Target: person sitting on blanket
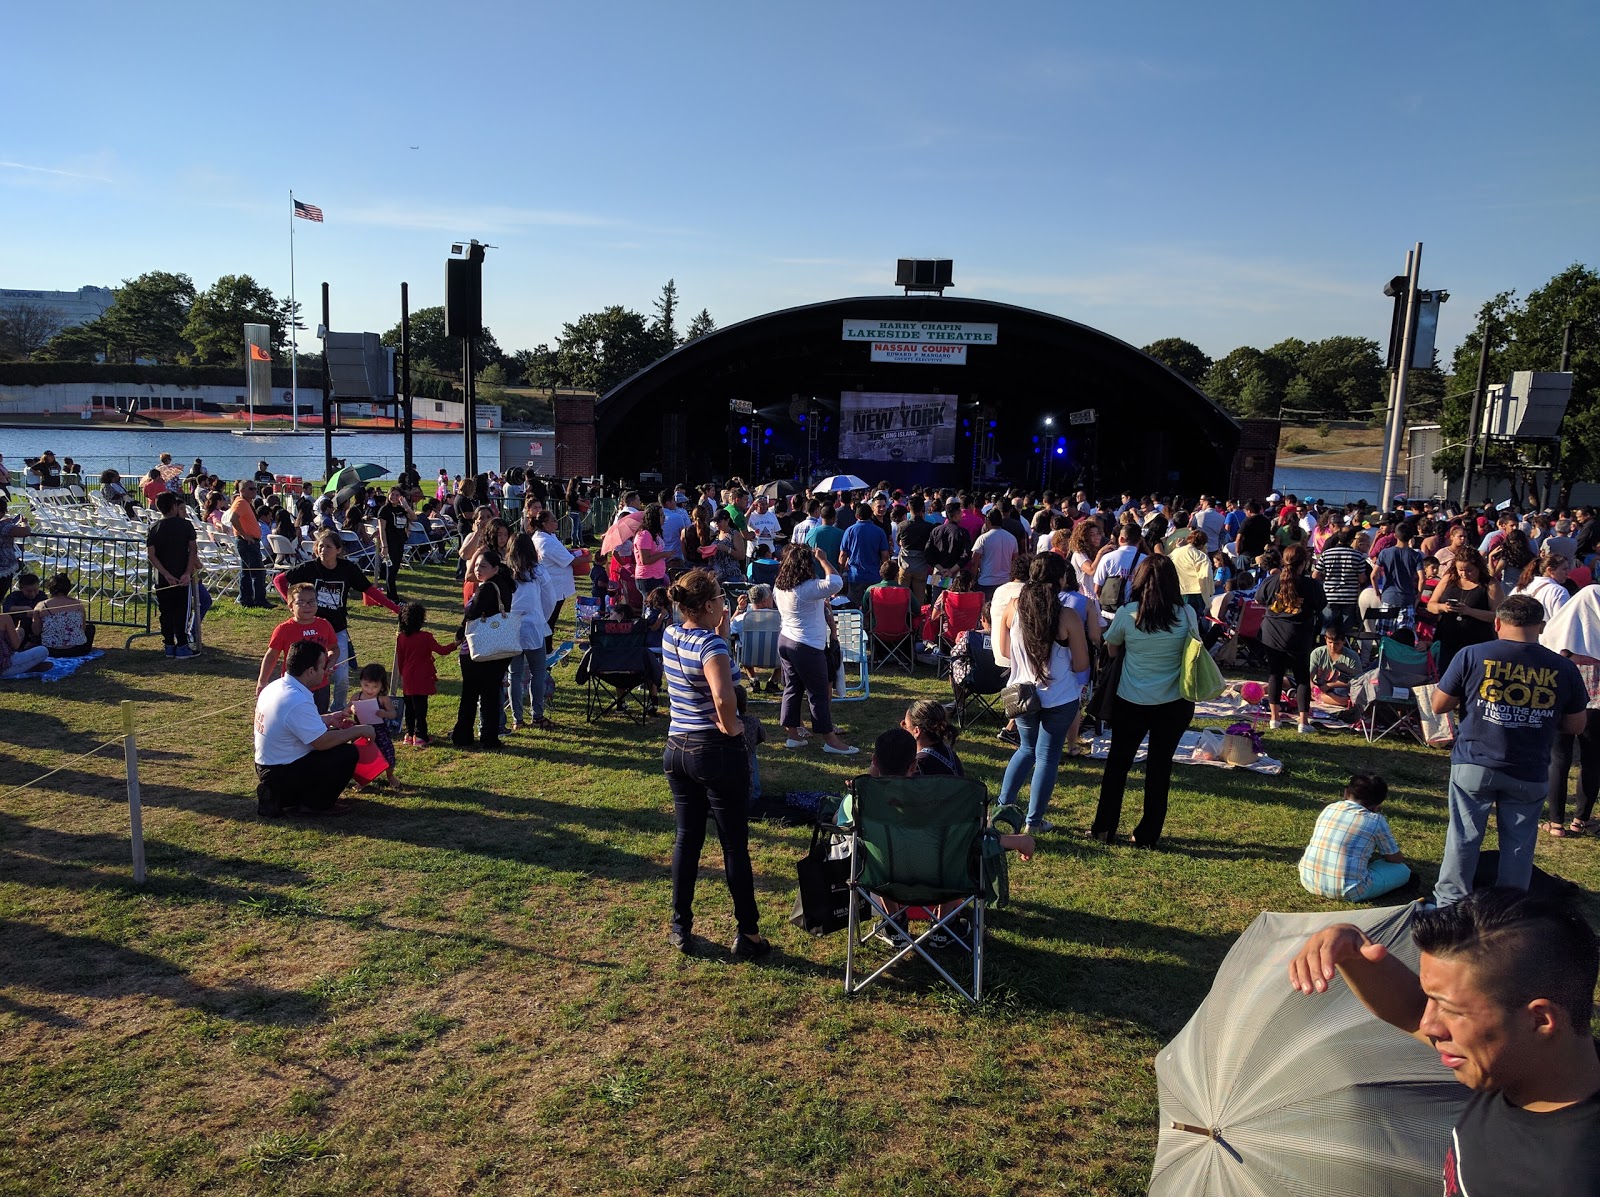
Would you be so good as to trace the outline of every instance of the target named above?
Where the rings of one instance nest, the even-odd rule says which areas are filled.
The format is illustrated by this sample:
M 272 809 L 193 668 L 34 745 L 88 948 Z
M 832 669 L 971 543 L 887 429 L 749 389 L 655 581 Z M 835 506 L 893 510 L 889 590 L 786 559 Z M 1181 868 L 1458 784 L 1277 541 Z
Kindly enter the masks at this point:
M 1351 704 L 1350 683 L 1361 671 L 1361 662 L 1348 650 L 1346 640 L 1342 632 L 1335 628 L 1325 632 L 1323 644 L 1313 649 L 1309 660 L 1314 699 L 1319 705 L 1346 710 Z
M 1378 812 L 1389 791 L 1385 780 L 1376 774 L 1354 774 L 1348 781 L 1341 800 L 1323 808 L 1298 867 L 1303 888 L 1320 897 L 1346 901 L 1363 901 L 1391 892 L 1407 882 L 1411 875 L 1386 819 Z
M 31 671 L 42 672 L 50 668 L 49 650 L 41 645 L 27 648 L 22 647 L 22 633 L 10 615 L 0 614 L 0 678 L 19 677 Z
M 88 655 L 93 649 L 96 627 L 89 619 L 86 604 L 72 596 L 73 584 L 71 577 L 65 573 L 57 573 L 49 581 L 50 596 L 38 604 L 33 614 L 39 641 L 53 657 L 75 657 Z

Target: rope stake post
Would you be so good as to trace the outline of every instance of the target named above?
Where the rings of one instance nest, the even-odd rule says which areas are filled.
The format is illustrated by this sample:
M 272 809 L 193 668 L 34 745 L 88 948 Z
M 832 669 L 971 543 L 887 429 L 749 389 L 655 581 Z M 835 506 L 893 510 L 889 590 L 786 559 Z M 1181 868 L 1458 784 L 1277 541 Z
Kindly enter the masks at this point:
M 134 881 L 142 885 L 146 878 L 145 854 L 142 827 L 142 813 L 135 727 L 135 704 L 131 701 L 124 701 L 120 703 L 124 733 L 123 740 L 129 809 Z

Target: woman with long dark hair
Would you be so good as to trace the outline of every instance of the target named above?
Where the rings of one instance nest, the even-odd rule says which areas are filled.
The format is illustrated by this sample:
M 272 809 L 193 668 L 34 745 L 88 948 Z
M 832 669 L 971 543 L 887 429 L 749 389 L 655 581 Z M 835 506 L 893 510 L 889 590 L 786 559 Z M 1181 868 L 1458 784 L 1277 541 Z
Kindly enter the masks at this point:
M 1488 560 L 1489 575 L 1499 582 L 1503 590 L 1509 591 L 1519 585 L 1524 568 L 1537 559 L 1537 555 L 1531 545 L 1526 533 L 1519 528 L 1512 528 L 1504 533 L 1499 543 L 1490 551 Z
M 826 654 L 830 635 L 829 604 L 843 588 L 843 579 L 824 550 L 793 544 L 784 548 L 772 593 L 781 617 L 778 653 L 782 667 L 784 686 L 780 718 L 787 735 L 785 748 L 804 747 L 808 736 L 802 724 L 801 701 L 803 695 L 811 712 L 813 733 L 824 740 L 823 752 L 838 755 L 853 755 L 860 750 L 846 743 L 833 728 L 830 709 L 832 677 Z M 825 575 L 820 579 L 815 577 L 813 564 L 820 565 Z
M 1090 836 L 1109 845 L 1117 837 L 1128 774 L 1142 741 L 1148 736 L 1143 814 L 1130 839 L 1134 847 L 1154 847 L 1163 832 L 1175 749 L 1194 716 L 1195 703 L 1184 699 L 1179 686 L 1186 642 L 1197 633 L 1196 616 L 1182 597 L 1176 570 L 1169 559 L 1158 555 L 1143 559 L 1131 577 L 1131 599 L 1119 607 L 1104 637 L 1108 654 L 1123 658 L 1111 709 L 1112 739 Z
M 645 507 L 642 513 L 640 529 L 634 539 L 634 578 L 641 595 L 648 595 L 652 589 L 666 586 L 669 552 L 664 543 L 664 507 L 658 502 L 652 502 Z
M 1480 553 L 1469 545 L 1463 545 L 1444 568 L 1440 580 L 1427 605 L 1429 611 L 1438 617 L 1436 636 L 1440 651 L 1439 669 L 1442 675 L 1461 648 L 1495 639 L 1494 612 L 1504 597 L 1500 582 L 1487 577 L 1485 564 Z
M 1061 604 L 1055 583 L 1030 580 L 1007 606 L 994 626 L 995 655 L 1010 662 L 1010 684 L 1031 684 L 1037 696 L 1037 710 L 1016 716 L 1015 726 L 1020 742 L 1007 766 L 997 802 L 1002 806 L 1016 800 L 1026 776 L 1031 778 L 1026 831 L 1035 834 L 1055 829 L 1045 817 L 1068 733 L 1077 717 L 1082 690 L 1078 672 L 1089 668 L 1089 654 L 1083 622 L 1076 611 Z
M 1271 728 L 1281 727 L 1281 694 L 1285 673 L 1292 668 L 1296 682 L 1296 700 L 1299 733 L 1308 735 L 1313 729 L 1310 713 L 1311 686 L 1310 655 L 1318 635 L 1327 601 L 1322 584 L 1308 574 L 1309 553 L 1298 541 L 1285 547 L 1280 567 L 1261 583 L 1255 598 L 1264 608 L 1260 639 L 1268 660 L 1267 691 Z
M 754 958 L 769 953 L 771 944 L 759 935 L 759 921 L 748 842 L 749 759 L 735 692 L 733 656 L 728 644 L 731 623 L 720 585 L 707 570 L 689 570 L 668 589 L 668 596 L 682 614 L 683 624 L 667 626 L 663 638 L 663 663 L 669 698 L 670 720 L 663 764 L 674 802 L 676 829 L 671 868 L 672 894 L 671 944 L 686 955 L 694 950 L 692 903 L 708 816 L 715 820 L 738 929 L 732 948 L 734 956 Z
M 521 654 L 511 659 L 507 679 L 512 719 L 510 731 L 528 727 L 546 730 L 554 726 L 544 716 L 547 669 L 546 644 L 551 632 L 547 617 L 547 590 L 541 561 L 533 538 L 525 532 L 514 537 L 507 563 L 516 583 L 511 603 L 511 612 L 519 621 Z
M 476 661 L 471 658 L 466 638 L 466 622 L 511 611 L 517 585 L 496 549 L 484 547 L 472 559 L 468 577 L 475 585 L 457 634 L 461 647 L 460 661 L 462 684 L 457 720 L 452 735 L 453 745 L 465 748 L 474 746 L 474 716 L 478 714 L 480 726 L 479 746 L 486 751 L 499 750 L 502 716 L 502 686 L 510 664 L 509 657 L 491 661 Z

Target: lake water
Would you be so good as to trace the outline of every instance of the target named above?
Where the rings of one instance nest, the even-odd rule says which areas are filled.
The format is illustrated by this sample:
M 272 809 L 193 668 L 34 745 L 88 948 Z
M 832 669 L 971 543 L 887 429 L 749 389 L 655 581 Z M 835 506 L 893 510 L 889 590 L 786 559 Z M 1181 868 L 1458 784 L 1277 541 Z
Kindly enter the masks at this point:
M 167 452 L 186 469 L 199 456 L 207 470 L 229 480 L 253 474 L 259 461 L 265 459 L 273 473 L 319 479 L 324 474 L 324 447 L 321 429 L 309 434 L 273 433 L 234 435 L 231 431 L 153 428 L 72 428 L 52 427 L 0 427 L 0 453 L 14 476 L 21 474 L 24 457 L 36 457 L 49 448 L 59 460 L 70 456 L 81 465 L 85 480 L 96 478 L 106 468 L 115 468 L 126 478 L 139 478 L 156 464 L 160 453 Z M 392 478 L 404 465 L 401 433 L 364 431 L 336 432 L 333 439 L 333 455 L 353 464 L 374 463 L 387 467 Z M 453 476 L 462 470 L 463 433 L 431 431 L 414 433 L 414 461 L 425 480 L 445 467 Z M 480 469 L 500 469 L 500 433 L 480 430 L 477 438 Z
M 1380 471 L 1278 466 L 1274 475 L 1274 488 L 1284 494 L 1292 493 L 1300 497 L 1315 497 L 1331 504 L 1342 504 L 1364 499 L 1375 504 L 1381 499 L 1382 480 Z

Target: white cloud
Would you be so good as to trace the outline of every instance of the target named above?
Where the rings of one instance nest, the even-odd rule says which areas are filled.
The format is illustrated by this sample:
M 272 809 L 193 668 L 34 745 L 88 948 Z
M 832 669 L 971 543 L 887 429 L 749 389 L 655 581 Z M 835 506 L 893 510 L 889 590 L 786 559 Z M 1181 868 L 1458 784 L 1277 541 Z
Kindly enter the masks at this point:
M 111 178 L 101 175 L 38 165 L 8 160 L 0 160 L 0 169 L 55 178 L 111 184 L 115 181 Z

